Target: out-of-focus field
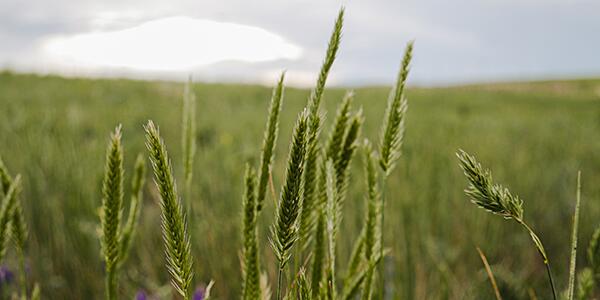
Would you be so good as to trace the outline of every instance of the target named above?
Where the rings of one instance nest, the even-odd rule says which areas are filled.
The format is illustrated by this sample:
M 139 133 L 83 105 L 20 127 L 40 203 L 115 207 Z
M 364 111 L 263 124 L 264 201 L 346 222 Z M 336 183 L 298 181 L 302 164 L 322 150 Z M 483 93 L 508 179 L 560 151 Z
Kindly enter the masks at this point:
M 575 195 L 577 169 L 583 173 L 583 197 L 580 236 L 579 264 L 586 264 L 584 251 L 593 229 L 600 224 L 600 80 L 567 81 L 480 85 L 446 88 L 413 88 L 408 90 L 409 108 L 403 156 L 388 185 L 385 236 L 386 245 L 392 249 L 385 268 L 395 283 L 396 298 L 405 298 L 407 286 L 414 286 L 414 299 L 490 299 L 493 295 L 475 246 L 485 251 L 506 299 L 526 299 L 530 288 L 542 299 L 549 299 L 545 270 L 527 234 L 517 225 L 487 214 L 470 203 L 462 191 L 467 184 L 457 164 L 456 149 L 463 148 L 493 170 L 495 180 L 508 186 L 525 201 L 525 217 L 540 235 L 547 248 L 560 289 L 566 289 L 570 231 Z M 69 79 L 5 73 L 0 73 L 0 153 L 11 171 L 24 175 L 23 202 L 30 233 L 27 257 L 30 281 L 39 281 L 47 299 L 102 299 L 104 284 L 98 237 L 101 182 L 109 132 L 119 123 L 123 124 L 127 181 L 137 153 L 145 151 L 142 125 L 150 118 L 160 126 L 182 188 L 181 119 L 183 83 Z M 269 87 L 240 85 L 194 84 L 197 101 L 197 153 L 194 172 L 193 194 L 197 215 L 192 216 L 191 230 L 197 284 L 214 278 L 216 299 L 236 299 L 240 289 L 240 228 L 244 162 L 250 160 L 257 161 L 271 92 Z M 164 262 L 157 191 L 149 176 L 139 232 L 120 279 L 121 296 L 131 299 L 139 288 L 159 294 L 170 288 Z M 355 159 L 339 242 L 341 274 L 353 243 L 362 223 L 365 191 L 361 159 Z M 309 90 L 286 89 L 274 170 L 275 188 L 281 184 L 292 126 L 299 110 L 305 105 Z M 376 143 L 389 88 L 358 88 L 354 107 L 362 106 L 366 117 L 362 135 Z M 274 281 L 275 263 L 266 235 L 273 218 L 273 198 L 268 196 L 268 205 L 260 220 L 261 264 Z M 345 90 L 332 88 L 325 93 L 324 104 L 327 110 L 326 133 Z M 8 267 L 15 270 L 14 253 L 8 254 Z

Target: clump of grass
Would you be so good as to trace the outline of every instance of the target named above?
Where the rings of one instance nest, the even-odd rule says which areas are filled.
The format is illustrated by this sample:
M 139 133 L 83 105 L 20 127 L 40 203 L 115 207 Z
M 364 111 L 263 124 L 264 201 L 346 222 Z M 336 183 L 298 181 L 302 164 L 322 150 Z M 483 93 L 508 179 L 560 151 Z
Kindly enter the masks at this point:
M 247 300 L 257 300 L 261 298 L 259 261 L 258 252 L 257 221 L 257 216 L 256 175 L 254 170 L 250 165 L 246 165 L 245 180 L 245 191 L 243 199 L 243 249 L 242 258 L 243 256 L 242 267 L 243 280 L 242 287 L 242 299 Z
M 150 156 L 155 178 L 155 182 L 160 194 L 161 218 L 167 265 L 167 269 L 171 275 L 171 279 L 172 284 L 179 294 L 186 299 L 191 299 L 191 287 L 194 274 L 193 271 L 193 258 L 191 252 L 191 246 L 184 213 L 180 200 L 177 193 L 176 185 L 170 161 L 168 157 L 167 151 L 158 129 L 151 120 L 145 125 L 146 137 L 146 143 Z
M 121 125 L 119 125 L 111 135 L 109 144 L 107 149 L 105 171 L 102 191 L 103 195 L 101 215 L 102 237 L 101 236 L 102 254 L 105 262 L 106 274 L 106 299 L 117 299 L 118 277 L 118 270 L 128 256 L 132 240 L 136 230 L 141 208 L 141 203 L 143 195 L 143 188 L 145 177 L 145 164 L 141 155 L 137 156 L 132 184 L 132 194 L 128 217 L 125 226 L 121 226 L 124 193 L 123 188 L 124 173 Z
M 278 261 L 278 286 L 276 299 L 281 299 L 281 289 L 282 273 L 284 268 L 290 257 L 291 250 L 298 238 L 298 217 L 301 203 L 300 199 L 301 184 L 305 158 L 308 115 L 306 111 L 300 114 L 295 127 L 288 160 L 288 166 L 286 170 L 285 181 L 277 207 L 277 211 L 272 229 L 272 235 L 271 242 Z
M 494 184 L 490 170 L 484 170 L 474 157 L 461 150 L 457 154 L 460 164 L 469 183 L 469 185 L 465 192 L 471 199 L 474 204 L 494 214 L 500 215 L 506 219 L 512 219 L 524 228 L 528 232 L 546 267 L 553 298 L 557 297 L 551 270 L 549 260 L 544 247 L 539 237 L 524 220 L 523 202 L 518 196 L 512 195 L 508 189 L 498 184 Z

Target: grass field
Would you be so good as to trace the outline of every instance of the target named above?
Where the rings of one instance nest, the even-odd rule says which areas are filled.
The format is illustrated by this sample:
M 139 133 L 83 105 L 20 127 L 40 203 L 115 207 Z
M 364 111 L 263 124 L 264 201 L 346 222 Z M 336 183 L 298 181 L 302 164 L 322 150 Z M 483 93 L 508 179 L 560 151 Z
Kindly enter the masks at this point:
M 467 186 L 454 153 L 462 147 L 494 171 L 495 178 L 524 200 L 526 217 L 543 240 L 553 264 L 560 291 L 566 288 L 568 274 L 570 229 L 574 205 L 577 170 L 582 170 L 583 196 L 580 235 L 580 265 L 586 264 L 584 249 L 600 220 L 600 79 L 492 84 L 442 88 L 412 88 L 408 89 L 409 107 L 403 156 L 388 182 L 385 239 L 392 252 L 385 262 L 385 269 L 394 284 L 394 299 L 489 299 L 494 296 L 476 249 L 479 245 L 488 258 L 505 299 L 524 299 L 534 291 L 540 299 L 549 299 L 544 267 L 526 234 L 500 218 L 492 218 L 470 203 L 462 190 Z M 181 115 L 183 87 L 182 83 L 74 79 L 0 73 L 0 154 L 11 171 L 23 175 L 23 203 L 30 234 L 26 260 L 31 280 L 39 282 L 47 299 L 95 299 L 103 296 L 104 274 L 98 239 L 102 181 L 106 146 L 111 129 L 122 123 L 126 173 L 129 180 L 137 153 L 145 153 L 143 125 L 149 118 L 159 125 L 175 167 L 176 178 L 182 183 Z M 240 292 L 240 232 L 244 162 L 257 162 L 272 87 L 241 85 L 195 84 L 198 150 L 194 166 L 193 199 L 196 209 L 190 224 L 197 282 L 215 281 L 213 295 L 218 299 L 235 299 Z M 130 257 L 121 274 L 120 295 L 131 299 L 140 288 L 163 297 L 171 290 L 164 262 L 157 191 L 148 176 L 140 227 Z M 355 160 L 338 246 L 342 271 L 362 222 L 365 186 L 360 158 Z M 310 91 L 288 88 L 285 93 L 273 178 L 276 188 L 281 185 L 294 119 L 305 104 Z M 389 88 L 357 88 L 354 107 L 362 106 L 365 116 L 363 136 L 377 142 Z M 266 238 L 273 216 L 273 198 L 269 194 L 265 213 L 259 219 L 262 265 L 269 273 L 271 287 L 276 277 L 276 260 Z M 327 111 L 326 131 L 346 90 L 330 89 L 325 92 L 324 105 Z M 7 267 L 15 271 L 14 253 L 9 252 Z M 15 284 L 0 287 L 5 294 Z

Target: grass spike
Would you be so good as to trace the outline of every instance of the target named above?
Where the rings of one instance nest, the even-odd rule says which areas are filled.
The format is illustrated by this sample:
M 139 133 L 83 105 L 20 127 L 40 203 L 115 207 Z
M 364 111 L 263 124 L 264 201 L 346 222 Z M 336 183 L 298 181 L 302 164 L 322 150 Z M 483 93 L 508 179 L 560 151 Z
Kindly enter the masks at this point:
M 187 300 L 191 299 L 191 293 L 190 289 L 194 275 L 193 270 L 193 258 L 191 252 L 190 240 L 188 235 L 185 217 L 180 200 L 178 196 L 170 160 L 169 160 L 165 144 L 160 136 L 159 130 L 152 121 L 149 121 L 145 127 L 146 135 L 146 145 L 148 150 L 154 173 L 155 183 L 159 191 L 161 200 L 160 204 L 162 213 L 161 216 L 163 236 L 165 248 L 167 269 L 171 275 L 173 286 L 182 297 Z
M 384 172 L 388 177 L 401 153 L 401 146 L 403 142 L 405 116 L 408 106 L 405 94 L 405 86 L 409 71 L 414 43 L 412 41 L 407 44 L 404 56 L 401 65 L 396 84 L 392 90 L 389 97 L 385 117 L 380 136 L 380 154 L 379 163 Z
M 101 241 L 102 249 L 102 254 L 105 262 L 106 274 L 106 299 L 116 299 L 118 282 L 117 275 L 117 268 L 120 253 L 119 237 L 123 203 L 123 179 L 124 175 L 123 164 L 123 151 L 121 143 L 121 125 L 118 125 L 113 133 L 111 133 L 109 145 L 107 150 L 105 172 L 102 190 L 103 194 L 101 220 L 102 230 L 102 237 Z
M 314 229 L 316 225 L 316 211 L 318 192 L 317 194 L 318 172 L 318 166 L 320 162 L 321 152 L 319 145 L 309 141 L 308 146 L 304 171 L 303 182 L 302 207 L 300 217 L 300 230 L 299 235 L 301 246 L 301 250 L 307 249 L 312 240 Z
M 341 209 L 345 194 L 349 175 L 348 168 L 358 146 L 357 142 L 364 119 L 361 108 L 349 121 L 347 129 L 343 140 L 338 159 L 334 164 L 335 174 L 335 182 L 336 190 Z
M 595 229 L 589 244 L 587 251 L 588 261 L 591 267 L 594 279 L 600 283 L 600 226 Z
M 315 116 L 317 116 L 325 86 L 330 70 L 335 60 L 341 39 L 345 9 L 342 7 L 339 12 L 335 22 L 334 28 L 330 38 L 325 58 L 322 64 L 315 88 L 311 92 L 309 97 L 308 106 L 310 114 L 311 130 L 316 130 L 316 126 L 313 126 Z
M 593 299 L 592 297 L 594 290 L 594 284 L 595 280 L 594 279 L 592 270 L 589 268 L 584 268 L 578 275 L 577 286 L 577 290 L 576 294 L 575 299 L 580 300 L 586 300 Z
M 279 263 L 278 268 L 279 274 L 278 278 L 277 299 L 281 299 L 281 288 L 282 272 L 290 257 L 291 250 L 298 238 L 298 218 L 301 207 L 301 187 L 305 156 L 308 115 L 305 109 L 300 115 L 295 127 L 288 160 L 288 165 L 285 176 L 285 180 L 277 207 L 277 212 L 275 218 L 275 222 L 271 229 L 272 234 L 271 243 Z
M 327 158 L 332 160 L 336 164 L 341 154 L 343 148 L 345 135 L 347 131 L 351 114 L 350 110 L 354 95 L 355 94 L 349 90 L 345 95 L 342 101 L 338 106 L 332 129 L 328 141 L 326 154 Z
M 243 287 L 242 299 L 247 300 L 257 300 L 261 299 L 260 278 L 257 231 L 257 201 L 256 190 L 257 180 L 255 170 L 247 164 L 245 174 L 245 192 L 243 200 L 243 253 L 243 278 L 242 289 Z
M 129 208 L 128 217 L 121 233 L 120 242 L 120 264 L 124 263 L 128 257 L 132 242 L 133 239 L 136 233 L 143 202 L 143 188 L 146 176 L 146 164 L 143 156 L 140 152 L 136 159 L 131 186 L 130 206 Z
M 261 163 L 259 177 L 257 200 L 257 209 L 260 213 L 262 209 L 263 202 L 265 198 L 274 155 L 274 150 L 277 140 L 279 119 L 284 91 L 284 87 L 283 83 L 285 78 L 285 71 L 280 76 L 277 85 L 274 89 L 272 95 L 269 110 L 269 114 L 264 134 L 261 156 Z

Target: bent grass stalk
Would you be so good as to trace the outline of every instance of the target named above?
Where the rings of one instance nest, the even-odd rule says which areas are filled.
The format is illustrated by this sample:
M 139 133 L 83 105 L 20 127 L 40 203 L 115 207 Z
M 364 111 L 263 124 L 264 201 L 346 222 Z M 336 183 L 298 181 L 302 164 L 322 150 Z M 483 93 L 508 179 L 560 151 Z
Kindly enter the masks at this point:
M 499 215 L 507 219 L 512 219 L 523 227 L 528 232 L 538 251 L 546 267 L 553 299 L 557 300 L 557 296 L 549 260 L 544 247 L 541 241 L 537 235 L 523 219 L 523 201 L 517 196 L 513 196 L 508 189 L 493 182 L 491 172 L 483 169 L 481 165 L 473 157 L 461 149 L 457 154 L 461 167 L 469 183 L 469 187 L 464 191 L 474 204 L 482 208 L 491 213 Z

